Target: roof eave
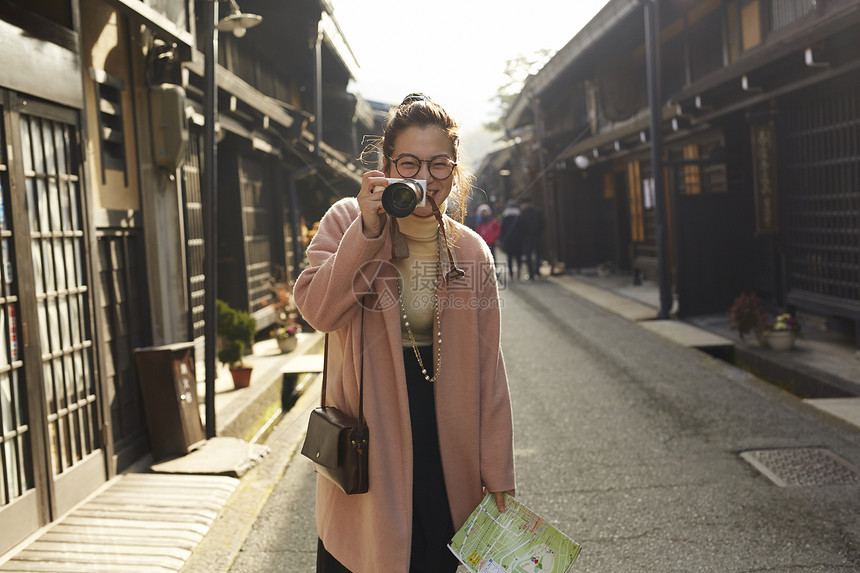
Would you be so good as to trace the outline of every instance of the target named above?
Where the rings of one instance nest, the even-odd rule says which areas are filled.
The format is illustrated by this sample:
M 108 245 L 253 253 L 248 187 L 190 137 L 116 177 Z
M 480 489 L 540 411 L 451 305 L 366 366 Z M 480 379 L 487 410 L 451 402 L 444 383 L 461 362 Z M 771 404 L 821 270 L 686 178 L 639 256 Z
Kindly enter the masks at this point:
M 504 119 L 505 129 L 510 130 L 531 120 L 524 116 L 529 110 L 531 98 L 538 96 L 551 85 L 594 44 L 638 8 L 643 0 L 610 0 L 593 19 L 588 22 L 537 74 L 528 77 L 522 90 L 515 100 Z

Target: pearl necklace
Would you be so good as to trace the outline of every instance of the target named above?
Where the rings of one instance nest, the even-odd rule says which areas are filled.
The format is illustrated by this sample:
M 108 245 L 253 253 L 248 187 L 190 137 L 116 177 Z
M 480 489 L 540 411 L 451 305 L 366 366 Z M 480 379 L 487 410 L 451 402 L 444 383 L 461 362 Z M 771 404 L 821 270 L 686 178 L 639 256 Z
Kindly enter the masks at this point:
M 422 374 L 427 382 L 434 383 L 437 379 L 441 370 L 441 353 L 442 337 L 440 316 L 437 291 L 441 274 L 441 269 L 440 250 L 437 243 L 436 277 L 433 283 L 434 325 L 436 332 L 437 350 L 436 363 L 433 377 L 429 375 L 420 354 L 410 325 L 403 300 L 403 289 L 402 280 L 398 281 L 398 295 L 401 311 L 401 317 Z

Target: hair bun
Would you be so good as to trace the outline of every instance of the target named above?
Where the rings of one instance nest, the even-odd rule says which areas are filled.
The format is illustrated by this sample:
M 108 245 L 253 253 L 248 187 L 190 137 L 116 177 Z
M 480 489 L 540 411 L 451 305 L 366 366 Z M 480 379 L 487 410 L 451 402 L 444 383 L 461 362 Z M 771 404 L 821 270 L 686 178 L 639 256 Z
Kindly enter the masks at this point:
M 430 98 L 422 93 L 411 93 L 404 98 L 400 105 L 402 106 L 406 106 L 419 101 L 429 102 Z

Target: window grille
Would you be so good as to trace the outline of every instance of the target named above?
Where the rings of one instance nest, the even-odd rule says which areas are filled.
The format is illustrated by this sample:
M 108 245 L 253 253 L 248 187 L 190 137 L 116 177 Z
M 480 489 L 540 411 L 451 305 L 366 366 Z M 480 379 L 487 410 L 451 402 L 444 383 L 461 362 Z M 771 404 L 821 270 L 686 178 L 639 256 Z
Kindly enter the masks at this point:
M 102 71 L 90 70 L 96 85 L 96 95 L 98 102 L 98 117 L 102 182 L 106 183 L 106 169 L 112 169 L 122 171 L 124 175 L 126 185 L 128 185 L 127 176 L 125 136 L 122 100 L 122 94 L 125 88 L 122 80 L 109 75 Z
M 264 165 L 242 156 L 239 171 L 239 182 L 242 210 L 243 230 L 245 246 L 245 258 L 248 290 L 249 312 L 253 314 L 265 306 L 272 297 L 271 289 L 269 280 L 272 274 L 271 255 L 271 246 L 272 228 L 271 215 L 272 209 L 270 196 L 265 186 Z
M 677 192 L 682 195 L 698 195 L 702 193 L 720 193 L 728 191 L 728 183 L 726 163 L 711 160 L 722 144 L 721 137 L 698 142 L 685 144 L 681 147 L 674 147 L 669 149 L 668 154 L 670 161 L 678 161 L 680 170 L 680 175 L 675 182 L 678 188 Z
M 830 299 L 838 306 L 856 306 L 860 298 L 860 83 L 855 80 L 853 84 L 839 88 L 819 88 L 791 101 L 781 114 L 783 131 L 777 139 L 780 143 L 780 195 L 787 252 L 788 288 Z
M 205 243 L 201 187 L 201 160 L 202 138 L 200 132 L 192 131 L 189 135 L 187 156 L 182 168 L 182 188 L 185 206 L 185 235 L 188 272 L 188 285 L 190 316 L 193 338 L 199 345 L 196 349 L 202 348 L 205 326 L 205 275 L 204 271 Z M 204 355 L 199 352 L 196 355 L 198 359 Z
M 680 193 L 688 195 L 699 195 L 702 191 L 701 165 L 683 165 L 683 176 L 681 184 Z M 696 143 L 683 146 L 683 159 L 686 161 L 698 160 L 700 158 L 699 151 L 699 147 Z
M 27 211 L 29 222 L 39 334 L 42 352 L 41 367 L 47 410 L 47 423 L 53 475 L 64 474 L 102 446 L 98 430 L 98 410 L 91 327 L 91 307 L 82 191 L 76 164 L 72 160 L 77 139 L 74 126 L 33 116 L 22 116 L 20 121 Z M 10 352 L 14 354 L 17 346 L 11 345 Z M 10 324 L 15 319 L 9 314 Z
M 140 255 L 142 234 L 140 229 L 133 227 L 100 229 L 98 236 L 98 254 L 100 258 L 101 285 L 103 296 L 101 300 L 101 323 L 106 326 L 103 345 L 106 368 L 103 377 L 114 398 L 110 401 L 111 423 L 115 454 L 121 459 L 134 454 L 136 445 L 146 438 L 146 423 L 133 350 L 140 347 L 148 346 L 150 342 L 147 325 L 149 313 L 144 289 L 141 284 L 145 277 L 143 265 L 143 259 Z
M 9 189 L 8 168 L 5 155 L 6 143 L 2 123 L 0 123 L 0 242 L 2 246 L 2 264 L 0 268 L 0 336 L 0 431 L 0 507 L 10 503 L 34 487 L 32 467 L 30 463 L 30 425 L 28 420 L 26 382 L 17 339 L 18 327 L 17 316 L 19 303 L 15 270 L 12 255 L 15 249 L 8 214 L 9 198 L 7 194 Z M 0 118 L 3 110 L 0 106 Z
M 796 21 L 813 12 L 816 8 L 817 0 L 770 0 L 770 19 L 771 31 L 775 31 Z

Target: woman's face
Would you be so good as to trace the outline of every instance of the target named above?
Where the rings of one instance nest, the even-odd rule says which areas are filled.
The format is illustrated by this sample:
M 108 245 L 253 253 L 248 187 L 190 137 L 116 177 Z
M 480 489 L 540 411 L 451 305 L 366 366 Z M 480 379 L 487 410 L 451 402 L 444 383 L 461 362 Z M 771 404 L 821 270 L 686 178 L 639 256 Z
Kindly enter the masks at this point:
M 429 172 L 429 164 L 425 160 L 444 158 L 454 161 L 454 152 L 452 144 L 445 132 L 441 128 L 434 126 L 423 127 L 413 126 L 402 131 L 395 139 L 391 160 L 397 160 L 405 155 L 410 155 L 422 161 L 419 172 L 411 178 L 427 181 L 428 194 L 432 196 L 438 206 L 447 198 L 451 191 L 454 179 L 453 173 L 444 180 L 435 179 Z M 432 216 L 433 212 L 428 202 L 424 207 L 417 207 L 414 212 L 415 216 L 424 217 Z M 401 178 L 391 161 L 387 159 L 385 171 L 388 178 Z

